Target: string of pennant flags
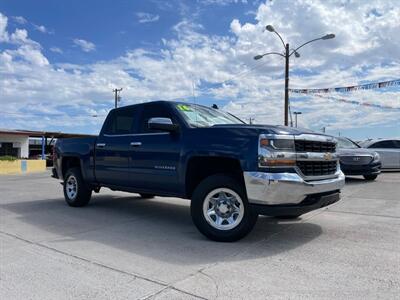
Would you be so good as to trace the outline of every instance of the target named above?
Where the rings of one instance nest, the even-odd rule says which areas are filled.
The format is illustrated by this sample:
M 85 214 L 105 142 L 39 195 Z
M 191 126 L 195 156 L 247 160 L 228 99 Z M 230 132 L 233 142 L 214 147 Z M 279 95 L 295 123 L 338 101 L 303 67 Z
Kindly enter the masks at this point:
M 394 79 L 396 80 L 385 81 L 373 83 L 357 85 L 353 86 L 340 87 L 328 88 L 306 89 L 290 89 L 288 90 L 292 93 L 303 94 L 313 94 L 326 93 L 339 92 L 341 93 L 346 92 L 350 92 L 360 90 L 365 90 L 376 89 L 395 86 L 399 86 L 400 84 L 400 79 Z
M 313 96 L 325 99 L 333 100 L 339 102 L 362 106 L 378 108 L 382 109 L 399 110 L 400 112 L 400 107 L 396 107 L 388 105 L 374 104 L 376 103 L 361 102 L 356 100 L 352 100 L 341 98 L 316 94 Z

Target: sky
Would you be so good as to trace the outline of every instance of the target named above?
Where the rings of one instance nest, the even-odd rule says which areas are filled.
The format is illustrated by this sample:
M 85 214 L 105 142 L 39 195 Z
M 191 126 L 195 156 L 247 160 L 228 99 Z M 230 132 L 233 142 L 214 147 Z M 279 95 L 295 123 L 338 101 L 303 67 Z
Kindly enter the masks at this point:
M 278 1 L 224 0 L 153 0 L 141 1 L 123 0 L 105 1 L 95 0 L 43 1 L 0 0 L 0 128 L 58 131 L 97 134 L 108 111 L 114 107 L 113 88 L 122 88 L 120 106 L 162 99 L 194 102 L 205 105 L 215 104 L 247 121 L 251 118 L 258 124 L 282 124 L 284 104 L 284 59 L 279 56 L 270 55 L 258 60 L 252 59 L 255 55 L 270 52 L 284 53 L 282 43 L 275 34 L 265 30 L 265 25 L 272 24 L 292 49 L 309 40 L 333 33 L 337 36 L 333 39 L 316 41 L 299 50 L 300 58 L 290 58 L 290 88 L 326 88 L 400 79 L 400 8 L 398 0 L 353 1 L 349 0 L 282 0 Z M 306 95 L 290 94 L 291 111 L 302 111 L 298 118 L 298 125 L 320 132 L 324 126 L 328 134 L 347 136 L 357 140 L 378 137 L 400 137 L 400 86 L 389 88 L 330 94 L 330 99 Z M 388 109 L 338 102 L 335 97 L 392 107 Z

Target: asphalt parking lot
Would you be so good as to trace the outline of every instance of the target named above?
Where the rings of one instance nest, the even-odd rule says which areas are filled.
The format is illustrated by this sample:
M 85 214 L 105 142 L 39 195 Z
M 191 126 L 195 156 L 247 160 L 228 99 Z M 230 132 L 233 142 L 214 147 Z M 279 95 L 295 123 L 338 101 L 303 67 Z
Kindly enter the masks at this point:
M 218 243 L 207 240 L 197 231 L 191 221 L 188 201 L 171 198 L 156 198 L 152 200 L 142 200 L 135 195 L 104 189 L 93 197 L 90 205 L 84 208 L 70 208 L 64 203 L 61 186 L 57 180 L 51 179 L 49 172 L 31 175 L 0 176 L 0 246 L 0 299 L 240 299 L 311 298 L 315 299 L 372 298 L 398 299 L 400 292 L 400 173 L 384 173 L 373 183 L 360 179 L 347 180 L 340 202 L 327 208 L 312 212 L 295 221 L 278 221 L 272 218 L 260 217 L 254 231 L 247 237 L 237 243 Z

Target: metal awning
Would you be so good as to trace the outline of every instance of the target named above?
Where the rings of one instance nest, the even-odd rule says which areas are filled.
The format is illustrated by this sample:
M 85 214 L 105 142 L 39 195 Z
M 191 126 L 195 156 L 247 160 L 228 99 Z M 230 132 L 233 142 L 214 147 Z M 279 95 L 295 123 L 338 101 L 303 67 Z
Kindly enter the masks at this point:
M 93 135 L 88 134 L 70 133 L 59 132 L 45 131 L 36 131 L 24 130 L 4 129 L 0 129 L 0 134 L 11 135 L 22 135 L 32 137 L 36 137 L 57 138 L 63 138 L 82 137 L 86 137 L 95 136 Z

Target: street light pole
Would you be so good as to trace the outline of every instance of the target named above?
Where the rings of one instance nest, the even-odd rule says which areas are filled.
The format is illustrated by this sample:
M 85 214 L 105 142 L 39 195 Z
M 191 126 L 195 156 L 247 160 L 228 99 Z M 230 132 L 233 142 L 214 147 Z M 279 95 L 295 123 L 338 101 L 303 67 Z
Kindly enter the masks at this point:
M 280 34 L 276 31 L 272 25 L 267 25 L 265 28 L 267 31 L 275 33 L 280 39 L 285 50 L 284 54 L 276 52 L 270 52 L 259 55 L 254 56 L 254 60 L 258 60 L 262 58 L 267 55 L 278 55 L 285 58 L 285 84 L 284 107 L 284 126 L 288 126 L 289 101 L 289 60 L 290 56 L 294 54 L 297 59 L 300 55 L 297 50 L 298 50 L 304 46 L 315 41 L 321 40 L 325 40 L 334 38 L 336 36 L 333 34 L 327 34 L 319 38 L 314 39 L 307 42 L 294 49 L 290 53 L 289 43 L 285 43 Z
M 296 117 L 300 114 L 302 114 L 302 112 L 298 111 L 294 111 L 293 113 L 295 116 L 295 126 L 297 129 L 298 125 L 298 121 L 297 123 L 298 117 Z
M 285 90 L 284 109 L 284 115 L 285 113 L 284 120 L 284 125 L 287 126 L 288 126 L 288 121 L 289 101 L 289 44 L 287 43 L 285 47 Z

